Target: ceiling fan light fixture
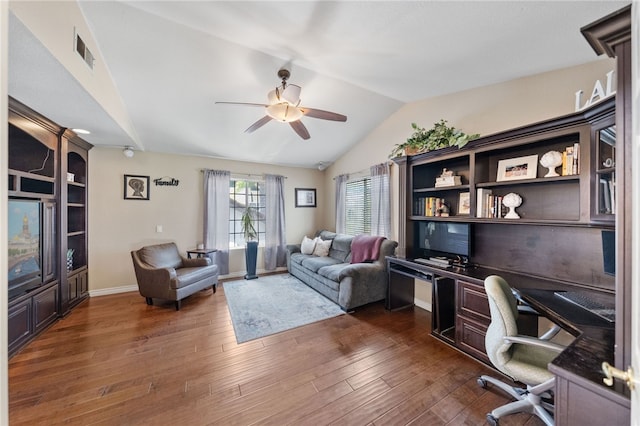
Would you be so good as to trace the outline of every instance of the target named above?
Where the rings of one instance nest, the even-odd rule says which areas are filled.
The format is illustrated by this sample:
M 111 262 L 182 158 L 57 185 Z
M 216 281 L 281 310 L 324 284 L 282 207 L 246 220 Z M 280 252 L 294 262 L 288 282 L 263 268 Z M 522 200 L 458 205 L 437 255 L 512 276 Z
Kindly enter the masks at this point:
M 279 92 L 278 88 L 276 88 L 268 93 L 268 103 L 272 105 L 275 104 L 280 103 L 281 101 L 279 96 Z
M 283 122 L 291 122 L 299 120 L 303 115 L 302 111 L 298 108 L 290 105 L 286 103 L 276 103 L 278 104 L 269 105 L 266 109 L 266 114 L 275 120 Z
M 123 150 L 123 155 L 128 158 L 132 158 L 134 155 L 134 151 L 130 146 L 126 146 Z
M 301 87 L 297 85 L 289 84 L 282 92 L 280 97 L 285 101 L 292 105 L 296 106 L 299 104 L 300 100 Z

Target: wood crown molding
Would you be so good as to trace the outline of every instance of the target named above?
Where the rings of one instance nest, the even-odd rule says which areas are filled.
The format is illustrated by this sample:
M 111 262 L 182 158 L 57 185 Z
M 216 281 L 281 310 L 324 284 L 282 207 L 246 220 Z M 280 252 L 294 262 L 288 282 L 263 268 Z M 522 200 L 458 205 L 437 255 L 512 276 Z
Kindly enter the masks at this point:
M 617 11 L 581 28 L 581 32 L 598 56 L 605 53 L 612 58 L 616 57 L 615 50 L 615 46 L 631 39 L 631 3 L 629 5 Z

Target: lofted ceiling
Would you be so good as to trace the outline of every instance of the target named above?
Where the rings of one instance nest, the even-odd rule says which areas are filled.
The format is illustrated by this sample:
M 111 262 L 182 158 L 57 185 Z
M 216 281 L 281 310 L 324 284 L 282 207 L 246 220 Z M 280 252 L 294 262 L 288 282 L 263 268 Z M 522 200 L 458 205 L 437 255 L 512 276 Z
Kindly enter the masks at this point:
M 198 155 L 291 166 L 317 167 L 320 162 L 330 164 L 364 138 L 405 103 L 592 61 L 596 57 L 578 30 L 583 26 L 629 3 L 610 1 L 338 1 L 81 1 L 77 2 L 97 44 L 97 57 L 104 61 L 127 116 L 127 130 L 102 105 L 91 96 L 14 15 L 10 15 L 9 60 L 9 94 L 65 127 L 84 127 L 93 132 L 84 138 L 95 145 L 119 147 L 130 145 L 139 150 Z M 291 71 L 289 82 L 302 86 L 302 105 L 340 113 L 349 117 L 346 123 L 302 118 L 312 137 L 304 142 L 287 124 L 271 122 L 251 134 L 243 131 L 264 115 L 264 108 L 214 104 L 218 101 L 266 103 L 267 93 L 280 83 L 276 73 L 283 66 Z

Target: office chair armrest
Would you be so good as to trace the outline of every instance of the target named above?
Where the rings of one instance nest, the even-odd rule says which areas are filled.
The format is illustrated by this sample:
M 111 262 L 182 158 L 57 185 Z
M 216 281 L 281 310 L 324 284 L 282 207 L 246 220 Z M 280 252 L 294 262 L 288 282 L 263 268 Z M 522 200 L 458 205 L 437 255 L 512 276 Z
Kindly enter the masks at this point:
M 540 316 L 542 315 L 536 310 L 529 305 L 525 304 L 519 304 L 518 303 L 517 308 L 519 314 L 526 314 Z
M 555 343 L 550 342 L 546 340 L 541 340 L 537 338 L 525 336 L 506 336 L 503 338 L 506 343 L 513 343 L 522 344 L 541 347 L 561 353 L 566 347 Z
M 517 302 L 517 309 L 519 314 L 541 316 L 543 315 L 538 311 L 532 307 L 522 298 L 517 290 L 511 289 L 513 295 Z
M 549 340 L 556 336 L 562 328 L 558 325 L 554 323 L 553 327 L 540 336 L 539 335 L 538 339 L 543 340 Z

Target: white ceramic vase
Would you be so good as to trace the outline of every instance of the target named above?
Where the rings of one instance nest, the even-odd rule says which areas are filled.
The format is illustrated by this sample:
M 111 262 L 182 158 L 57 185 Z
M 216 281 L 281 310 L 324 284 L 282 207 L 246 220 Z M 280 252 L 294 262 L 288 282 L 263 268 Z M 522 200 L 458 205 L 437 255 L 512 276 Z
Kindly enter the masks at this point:
M 560 176 L 555 170 L 557 167 L 562 165 L 562 154 L 557 151 L 550 151 L 545 153 L 540 160 L 540 164 L 544 167 L 548 168 L 548 173 L 543 177 L 555 177 Z
M 515 193 L 508 193 L 503 198 L 503 203 L 509 210 L 507 214 L 506 214 L 504 218 L 509 219 L 518 219 L 521 217 L 516 213 L 515 208 L 519 207 L 522 203 L 522 199 L 521 196 Z

